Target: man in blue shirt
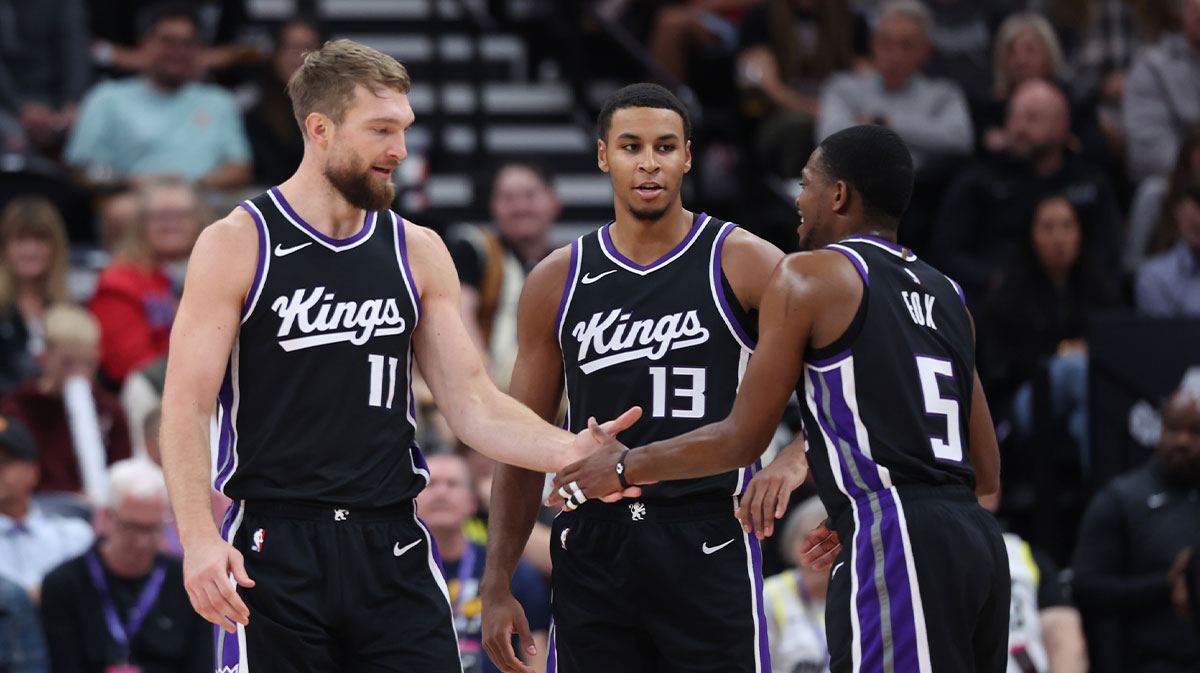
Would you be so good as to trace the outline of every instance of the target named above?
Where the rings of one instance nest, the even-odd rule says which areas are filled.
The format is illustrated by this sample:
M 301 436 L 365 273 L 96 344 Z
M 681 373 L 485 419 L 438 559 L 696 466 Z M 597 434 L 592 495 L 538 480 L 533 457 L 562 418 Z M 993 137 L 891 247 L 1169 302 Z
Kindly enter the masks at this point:
M 66 163 L 83 170 L 88 180 L 107 180 L 168 173 L 176 174 L 207 189 L 229 189 L 244 186 L 251 179 L 250 152 L 240 114 L 231 93 L 217 86 L 191 81 L 198 69 L 198 18 L 187 7 L 173 7 L 154 13 L 142 41 L 149 55 L 143 76 L 104 82 L 93 88 L 86 96 L 65 150 Z
M 1174 213 L 1181 240 L 1170 249 L 1144 263 L 1137 273 L 1135 291 L 1136 305 L 1141 312 L 1151 316 L 1171 318 L 1184 317 L 1200 317 L 1200 189 L 1194 189 L 1184 193 L 1174 206 Z

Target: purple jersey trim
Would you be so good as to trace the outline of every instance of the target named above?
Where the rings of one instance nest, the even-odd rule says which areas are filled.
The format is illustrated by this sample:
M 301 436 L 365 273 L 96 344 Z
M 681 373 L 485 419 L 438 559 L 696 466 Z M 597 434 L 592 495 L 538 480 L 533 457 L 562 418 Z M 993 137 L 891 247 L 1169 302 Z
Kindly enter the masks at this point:
M 570 296 L 575 283 L 580 252 L 580 242 L 577 238 L 571 244 L 569 265 L 567 278 L 560 298 L 560 302 L 557 310 L 555 322 L 556 330 L 560 330 L 565 312 L 566 311 Z
M 396 224 L 396 239 L 402 263 L 402 269 L 411 291 L 411 296 L 413 301 L 417 319 L 419 320 L 421 312 L 421 304 L 419 292 L 412 273 L 407 252 L 406 234 L 404 220 L 393 213 L 393 219 Z
M 732 309 L 721 281 L 723 244 L 726 238 L 738 225 L 733 223 L 727 223 L 715 242 L 712 267 L 712 286 L 714 294 L 718 302 L 718 309 L 722 312 L 733 331 L 736 338 L 746 347 L 751 350 L 755 349 L 756 343 L 743 328 Z
M 859 273 L 865 285 L 869 288 L 870 284 L 868 270 L 860 256 L 853 250 L 837 244 L 832 244 L 825 248 L 836 251 L 846 256 L 852 263 Z
M 241 317 L 243 322 L 248 315 L 264 280 L 264 270 L 270 252 L 268 248 L 268 235 L 265 223 L 257 210 L 248 202 L 243 202 L 238 205 L 251 215 L 258 231 L 258 254 L 256 262 L 256 271 L 242 308 Z
M 601 243 L 605 250 L 623 264 L 639 271 L 649 271 L 665 265 L 681 254 L 682 252 L 699 233 L 703 229 L 702 225 L 709 217 L 701 212 L 695 219 L 687 234 L 675 247 L 657 260 L 647 265 L 641 265 L 626 257 L 618 250 L 611 239 L 610 229 L 612 222 L 601 228 Z
M 374 228 L 377 218 L 375 212 L 368 212 L 364 219 L 364 223 L 359 232 L 346 239 L 336 239 L 323 234 L 298 215 L 277 187 L 271 187 L 270 192 L 275 196 L 279 204 L 289 216 L 293 220 L 314 237 L 336 248 L 345 247 L 355 244 L 370 235 Z

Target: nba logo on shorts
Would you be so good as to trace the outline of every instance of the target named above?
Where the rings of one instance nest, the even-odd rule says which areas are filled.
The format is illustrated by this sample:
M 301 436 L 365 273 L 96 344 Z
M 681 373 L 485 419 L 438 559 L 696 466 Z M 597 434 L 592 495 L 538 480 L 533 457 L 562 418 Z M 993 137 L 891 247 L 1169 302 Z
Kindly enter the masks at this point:
M 265 535 L 265 531 L 262 527 L 253 532 L 251 550 L 257 552 L 261 553 Z

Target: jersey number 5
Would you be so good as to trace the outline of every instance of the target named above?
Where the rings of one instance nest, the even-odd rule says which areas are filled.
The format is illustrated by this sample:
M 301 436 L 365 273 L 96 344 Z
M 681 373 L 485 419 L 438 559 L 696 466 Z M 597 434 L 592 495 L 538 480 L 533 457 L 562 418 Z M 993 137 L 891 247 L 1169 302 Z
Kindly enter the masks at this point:
M 663 418 L 668 416 L 667 401 L 668 378 L 673 377 L 688 377 L 690 385 L 686 387 L 674 388 L 673 393 L 676 398 L 685 398 L 690 400 L 688 408 L 673 408 L 669 410 L 669 417 L 696 419 L 705 417 L 706 369 L 697 367 L 649 367 L 653 388 L 652 417 Z
M 926 416 L 945 416 L 947 426 L 946 437 L 929 436 L 934 457 L 944 461 L 963 462 L 962 438 L 960 426 L 959 405 L 957 399 L 942 397 L 938 377 L 946 377 L 953 380 L 953 368 L 950 361 L 929 356 L 918 355 L 916 359 L 922 390 Z

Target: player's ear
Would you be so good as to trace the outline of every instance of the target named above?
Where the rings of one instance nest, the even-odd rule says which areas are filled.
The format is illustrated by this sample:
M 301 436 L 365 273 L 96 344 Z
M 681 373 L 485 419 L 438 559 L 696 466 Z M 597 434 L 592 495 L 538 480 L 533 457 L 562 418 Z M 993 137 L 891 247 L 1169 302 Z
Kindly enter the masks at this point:
M 684 173 L 690 172 L 692 164 L 691 143 L 690 139 L 685 142 L 685 154 Z
M 603 172 L 608 173 L 609 169 L 607 155 L 607 147 L 605 141 L 602 139 L 597 139 L 597 160 L 599 169 Z
M 305 118 L 305 126 L 306 136 L 323 148 L 327 147 L 332 129 L 332 123 L 330 119 L 324 115 L 318 112 L 312 112 Z
M 850 195 L 848 185 L 844 180 L 839 180 L 834 183 L 831 196 L 832 200 L 832 210 L 836 213 L 845 213 L 849 206 Z

